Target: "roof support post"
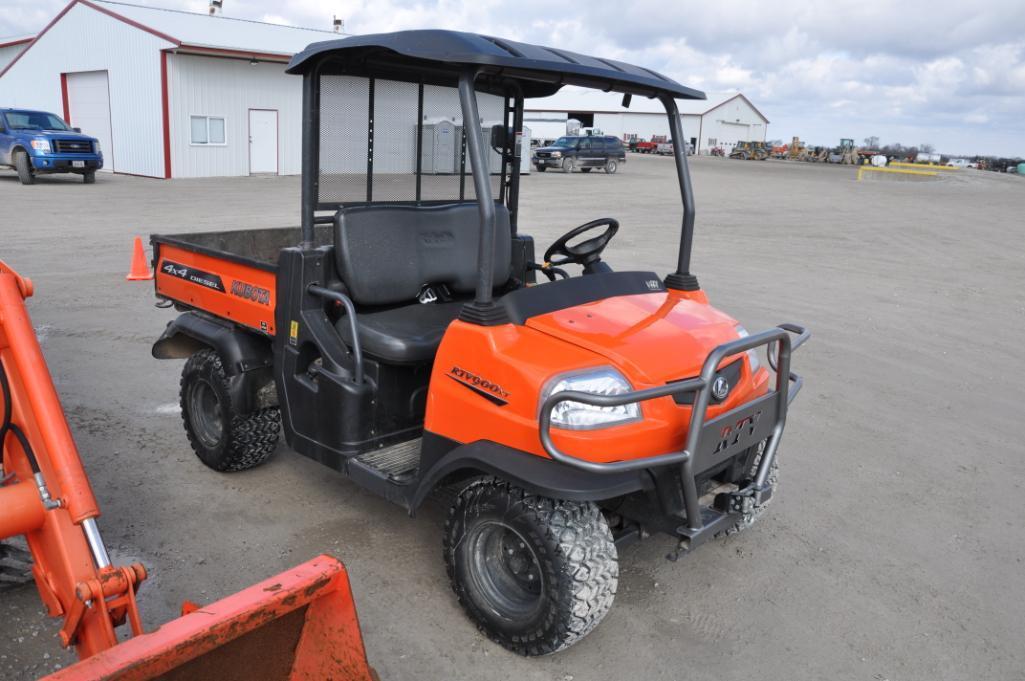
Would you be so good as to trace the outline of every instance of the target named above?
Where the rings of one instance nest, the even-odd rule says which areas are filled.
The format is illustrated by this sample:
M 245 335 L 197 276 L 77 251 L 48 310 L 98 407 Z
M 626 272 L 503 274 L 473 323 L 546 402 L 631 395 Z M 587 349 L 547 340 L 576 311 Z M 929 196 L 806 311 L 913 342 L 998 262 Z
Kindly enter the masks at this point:
M 302 242 L 301 246 L 303 250 L 311 250 L 315 243 L 315 213 L 319 198 L 319 140 L 320 118 L 320 69 L 316 68 L 311 72 L 305 73 L 303 79 L 302 144 L 302 161 L 301 212 Z
M 687 162 L 687 142 L 683 134 L 681 118 L 674 97 L 664 95 L 661 100 L 666 110 L 673 144 L 674 156 L 683 206 L 683 215 L 677 269 L 666 277 L 665 282 L 667 288 L 685 291 L 701 290 L 696 277 L 690 273 L 690 266 L 695 214 L 694 195 Z
M 480 218 L 480 228 L 477 269 L 478 273 L 475 300 L 463 308 L 459 317 L 464 321 L 485 325 L 495 325 L 507 322 L 503 309 L 495 305 L 493 300 L 496 218 L 496 213 L 481 135 L 481 125 L 475 89 L 476 69 L 471 68 L 463 71 L 459 76 L 458 90 L 463 120 L 463 127 Z

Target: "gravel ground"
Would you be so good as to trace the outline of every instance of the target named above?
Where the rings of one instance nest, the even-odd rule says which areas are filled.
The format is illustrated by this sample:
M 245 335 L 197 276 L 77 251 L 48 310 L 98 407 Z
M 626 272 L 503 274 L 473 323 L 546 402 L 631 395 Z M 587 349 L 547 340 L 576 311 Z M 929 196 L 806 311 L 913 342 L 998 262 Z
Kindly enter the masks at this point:
M 440 561 L 443 509 L 431 505 L 415 519 L 282 445 L 268 464 L 243 474 L 217 474 L 200 465 L 188 447 L 176 408 L 179 362 L 155 362 L 148 350 L 172 313 L 155 308 L 149 283 L 125 283 L 132 235 L 297 223 L 298 178 L 158 181 L 102 174 L 94 187 L 60 175 L 23 188 L 11 173 L 0 173 L 0 257 L 37 282 L 31 313 L 104 513 L 100 523 L 116 560 L 142 560 L 152 572 L 140 599 L 147 627 L 172 619 L 182 599 L 212 601 L 324 551 L 339 556 L 349 568 L 370 660 L 385 679 L 599 680 L 604 679 L 852 679 L 901 681 L 1023 678 L 1025 619 L 1025 533 L 1019 520 L 1025 470 L 1021 465 L 1025 314 L 1025 250 L 1018 245 L 1025 179 L 967 170 L 928 182 L 875 176 L 856 184 L 851 168 L 699 158 L 691 163 L 699 206 L 693 268 L 713 301 L 753 330 L 786 320 L 807 324 L 815 337 L 794 359 L 807 387 L 793 406 L 781 452 L 781 494 L 753 531 L 711 543 L 676 564 L 664 560 L 672 541 L 657 537 L 623 550 L 618 602 L 602 626 L 573 649 L 544 659 L 519 659 L 481 637 L 458 609 Z M 673 269 L 680 212 L 671 159 L 632 156 L 617 176 L 535 174 L 524 181 L 521 229 L 536 236 L 540 250 L 571 226 L 609 214 L 623 223 L 605 258 L 616 268 Z M 0 679 L 28 679 L 70 662 L 31 585 L 0 594 Z

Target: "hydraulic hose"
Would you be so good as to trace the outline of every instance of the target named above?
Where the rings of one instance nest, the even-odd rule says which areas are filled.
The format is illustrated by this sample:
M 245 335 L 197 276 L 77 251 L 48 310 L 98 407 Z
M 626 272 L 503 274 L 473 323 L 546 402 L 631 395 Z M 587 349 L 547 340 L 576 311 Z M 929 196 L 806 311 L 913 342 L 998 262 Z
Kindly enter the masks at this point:
M 37 459 L 29 441 L 20 427 L 12 422 L 12 398 L 8 376 L 2 360 L 0 358 L 0 390 L 2 394 L 4 404 L 2 421 L 0 421 L 0 452 L 6 444 L 8 431 L 14 434 L 18 440 L 29 462 L 34 477 L 41 473 Z

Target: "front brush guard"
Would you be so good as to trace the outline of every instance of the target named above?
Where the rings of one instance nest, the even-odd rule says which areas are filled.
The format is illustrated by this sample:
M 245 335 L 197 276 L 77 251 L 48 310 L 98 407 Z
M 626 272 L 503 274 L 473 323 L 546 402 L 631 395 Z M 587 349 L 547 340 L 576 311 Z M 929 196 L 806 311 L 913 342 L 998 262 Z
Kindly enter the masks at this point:
M 695 475 L 766 440 L 755 479 L 747 487 L 729 495 L 740 503 L 743 498 L 752 497 L 755 504 L 765 503 L 771 494 L 768 478 L 784 428 L 789 405 L 803 386 L 803 378 L 790 370 L 791 353 L 808 340 L 811 333 L 801 326 L 787 323 L 747 337 L 719 345 L 708 354 L 698 377 L 662 386 L 614 395 L 599 395 L 576 391 L 564 391 L 553 394 L 545 402 L 540 412 L 540 437 L 542 446 L 553 460 L 593 473 L 612 473 L 679 465 L 687 523 L 676 530 L 688 547 L 717 533 L 733 522 L 734 504 L 728 503 L 722 512 L 712 508 L 701 509 Z M 684 450 L 651 457 L 606 463 L 586 461 L 559 450 L 551 435 L 552 410 L 561 402 L 570 401 L 601 407 L 616 407 L 684 393 L 694 393 L 694 399 Z M 706 422 L 706 414 L 711 398 L 711 390 L 716 372 L 725 359 L 762 346 L 767 346 L 770 367 L 776 372 L 775 386 L 768 393 Z

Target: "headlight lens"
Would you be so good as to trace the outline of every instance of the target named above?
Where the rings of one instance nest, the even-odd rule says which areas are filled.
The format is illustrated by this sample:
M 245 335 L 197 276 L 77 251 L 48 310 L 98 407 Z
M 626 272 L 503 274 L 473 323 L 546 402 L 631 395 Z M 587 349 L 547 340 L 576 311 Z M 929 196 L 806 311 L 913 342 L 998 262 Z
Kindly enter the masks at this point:
M 97 140 L 93 142 L 94 153 L 101 153 L 101 146 L 100 142 Z
M 588 430 L 622 424 L 640 419 L 640 409 L 637 403 L 613 407 L 600 407 L 572 401 L 565 401 L 557 404 L 552 412 L 551 424 L 556 427 L 571 430 Z M 610 367 L 559 376 L 549 382 L 549 387 L 542 393 L 541 405 L 553 394 L 564 391 L 576 391 L 602 395 L 615 395 L 630 392 L 632 388 L 627 380 L 617 371 Z
M 753 375 L 761 366 L 756 347 L 747 351 L 746 353 L 749 359 L 750 370 Z M 749 334 L 743 326 L 738 324 L 735 329 L 741 339 L 749 336 Z
M 49 140 L 45 139 L 33 139 L 31 143 L 32 148 L 39 152 L 48 153 L 51 151 L 51 145 Z
M 559 151 L 554 151 L 550 154 L 552 158 L 560 158 L 563 154 Z

